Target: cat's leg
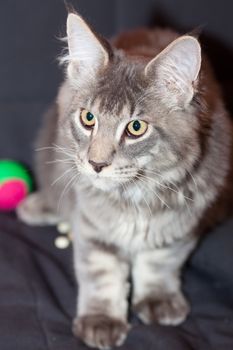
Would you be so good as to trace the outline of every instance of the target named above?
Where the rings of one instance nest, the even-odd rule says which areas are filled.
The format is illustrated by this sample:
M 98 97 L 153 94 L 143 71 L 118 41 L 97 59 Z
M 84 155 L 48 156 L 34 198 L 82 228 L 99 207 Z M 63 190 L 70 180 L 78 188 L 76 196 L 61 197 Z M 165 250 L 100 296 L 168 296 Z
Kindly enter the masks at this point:
M 196 240 L 192 239 L 181 242 L 175 242 L 172 246 L 157 249 L 152 251 L 145 251 L 140 253 L 135 257 L 132 268 L 133 284 L 133 307 L 141 320 L 147 324 L 157 322 L 163 325 L 177 325 L 183 322 L 186 318 L 190 309 L 189 305 L 181 290 L 181 282 L 180 275 L 183 264 L 196 244 Z
M 16 210 L 18 218 L 27 224 L 32 225 L 52 225 L 56 224 L 61 220 L 58 216 L 55 210 L 49 203 L 47 194 L 38 191 L 29 195 L 24 201 L 22 201 Z
M 84 247 L 82 244 L 79 250 L 75 252 L 75 262 L 79 288 L 78 304 L 77 309 L 77 316 L 73 323 L 73 333 L 84 341 L 87 345 L 101 349 L 108 349 L 113 346 L 120 346 L 123 342 L 130 327 L 127 322 L 128 304 L 127 300 L 129 289 L 128 277 L 129 271 L 128 263 L 118 256 L 113 250 L 103 247 L 93 245 Z

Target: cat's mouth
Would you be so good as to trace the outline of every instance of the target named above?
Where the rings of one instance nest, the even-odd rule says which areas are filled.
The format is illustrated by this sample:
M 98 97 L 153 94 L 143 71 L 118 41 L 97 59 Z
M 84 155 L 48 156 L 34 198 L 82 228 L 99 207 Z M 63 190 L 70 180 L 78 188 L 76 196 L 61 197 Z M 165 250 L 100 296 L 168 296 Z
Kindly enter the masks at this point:
M 121 188 L 125 188 L 126 187 L 128 183 L 132 183 L 138 180 L 139 173 L 135 171 L 136 172 L 132 172 L 129 174 L 123 174 L 113 173 L 112 175 L 108 174 L 109 175 L 99 174 L 92 174 L 88 176 L 90 181 L 91 181 L 92 185 L 99 189 L 106 191 L 110 191 Z
M 120 185 L 115 179 L 109 176 L 103 176 L 96 174 L 97 175 L 93 175 L 89 176 L 89 180 L 90 180 L 93 186 L 99 189 L 106 191 L 111 191 L 118 188 Z
M 137 167 L 129 165 L 123 165 L 111 168 L 109 167 L 97 173 L 91 168 L 89 164 L 85 164 L 85 162 L 79 163 L 78 166 L 80 173 L 82 173 L 82 178 L 86 179 L 95 187 L 102 190 L 106 191 L 110 191 L 121 188 L 121 189 L 128 185 L 126 183 L 132 183 L 138 180 L 140 175 L 140 171 Z

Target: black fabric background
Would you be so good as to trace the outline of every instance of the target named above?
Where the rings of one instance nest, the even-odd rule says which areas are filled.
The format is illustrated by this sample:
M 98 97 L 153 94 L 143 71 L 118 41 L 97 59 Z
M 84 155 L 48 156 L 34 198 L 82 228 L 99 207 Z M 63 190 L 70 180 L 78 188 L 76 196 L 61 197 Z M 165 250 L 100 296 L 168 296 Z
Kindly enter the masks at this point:
M 73 272 L 71 247 L 65 250 L 55 249 L 54 240 L 57 235 L 55 228 L 31 228 L 17 221 L 14 214 L 0 214 L 0 350 L 64 350 L 87 349 L 80 341 L 73 338 L 71 331 L 71 321 L 75 311 L 76 288 Z M 32 167 L 33 143 L 43 112 L 55 96 L 62 77 L 62 71 L 57 66 L 56 57 L 60 53 L 62 45 L 55 36 L 65 35 L 66 9 L 62 0 L 9 0 L 0 2 L 0 158 L 11 158 L 20 160 Z M 192 304 L 192 311 L 187 321 L 180 327 L 143 326 L 133 315 L 129 315 L 134 325 L 122 350 L 193 350 L 200 349 L 233 350 L 233 220 L 229 220 L 207 235 L 189 262 L 184 274 L 184 288 Z M 79 0 L 70 2 L 104 35 L 111 36 L 124 29 L 144 25 L 170 25 L 184 32 L 201 26 L 203 46 L 210 55 L 217 75 L 222 84 L 227 107 L 232 111 L 233 73 L 232 65 L 233 27 L 232 15 L 233 5 L 232 1 L 159 0 Z

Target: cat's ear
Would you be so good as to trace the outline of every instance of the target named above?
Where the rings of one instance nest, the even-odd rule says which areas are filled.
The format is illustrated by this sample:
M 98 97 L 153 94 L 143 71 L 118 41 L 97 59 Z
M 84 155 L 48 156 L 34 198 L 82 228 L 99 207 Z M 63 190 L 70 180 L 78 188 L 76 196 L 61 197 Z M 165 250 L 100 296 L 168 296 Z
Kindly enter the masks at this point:
M 94 77 L 100 69 L 102 69 L 108 64 L 110 55 L 110 45 L 108 48 L 108 43 L 103 40 L 98 38 L 83 19 L 78 15 L 73 13 L 69 13 L 67 20 L 67 36 L 69 53 L 65 60 L 68 62 L 68 76 L 72 79 L 82 80 L 83 79 L 88 79 L 88 77 Z
M 182 108 L 188 105 L 192 99 L 194 94 L 195 84 L 197 80 L 201 65 L 201 49 L 198 40 L 190 36 L 183 36 L 174 41 L 157 56 L 149 62 L 145 69 L 145 74 L 156 88 L 156 92 L 165 103 L 172 108 L 176 106 Z

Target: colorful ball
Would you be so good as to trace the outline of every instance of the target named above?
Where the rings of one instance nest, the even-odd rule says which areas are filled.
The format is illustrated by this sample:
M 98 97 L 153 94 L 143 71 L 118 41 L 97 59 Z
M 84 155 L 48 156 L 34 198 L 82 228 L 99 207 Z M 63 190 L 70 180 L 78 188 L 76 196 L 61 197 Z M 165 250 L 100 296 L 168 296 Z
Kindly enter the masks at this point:
M 0 160 L 0 211 L 9 211 L 14 210 L 17 206 L 27 195 L 32 189 L 32 179 L 27 169 L 21 164 L 17 162 L 9 160 Z

